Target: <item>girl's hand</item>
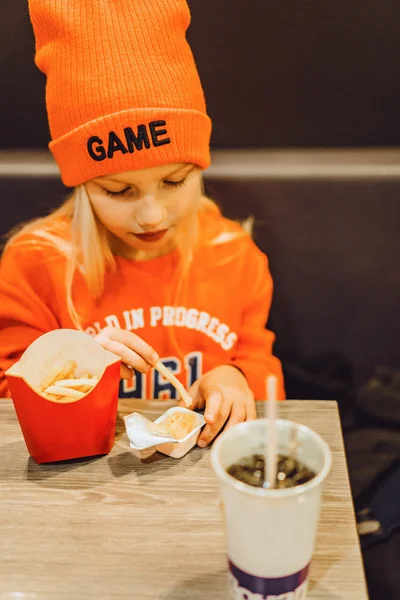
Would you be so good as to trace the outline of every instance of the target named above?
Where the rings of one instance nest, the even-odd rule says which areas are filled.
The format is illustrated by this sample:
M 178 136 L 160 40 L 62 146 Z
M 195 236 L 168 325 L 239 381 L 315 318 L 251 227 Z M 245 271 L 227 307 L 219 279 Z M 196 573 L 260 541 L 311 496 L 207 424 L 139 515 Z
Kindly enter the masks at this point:
M 254 397 L 247 383 L 245 376 L 235 367 L 228 365 L 223 365 L 213 369 L 204 375 L 190 388 L 189 392 L 193 399 L 190 409 L 205 408 L 204 416 L 207 423 L 200 436 L 197 443 L 201 447 L 207 446 L 221 430 L 225 423 L 227 428 L 243 421 L 257 419 Z M 184 406 L 183 401 L 179 405 Z
M 100 332 L 95 338 L 103 348 L 121 357 L 122 361 L 121 368 L 121 378 L 129 379 L 133 377 L 133 369 L 146 374 L 150 369 L 159 359 L 158 355 L 153 348 L 133 332 L 127 330 L 111 327 L 107 327 Z

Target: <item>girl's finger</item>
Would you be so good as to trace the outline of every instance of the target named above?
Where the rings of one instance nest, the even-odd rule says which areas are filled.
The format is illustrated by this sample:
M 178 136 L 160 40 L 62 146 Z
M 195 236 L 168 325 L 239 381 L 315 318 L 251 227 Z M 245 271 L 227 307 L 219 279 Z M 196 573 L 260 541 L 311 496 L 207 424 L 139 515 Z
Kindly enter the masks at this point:
M 246 401 L 241 402 L 233 403 L 231 413 L 229 418 L 226 424 L 225 429 L 227 429 L 233 426 L 246 420 L 247 413 L 246 406 Z
M 211 424 L 215 422 L 221 412 L 223 401 L 223 395 L 221 390 L 215 388 L 208 391 L 204 394 L 206 402 L 205 403 L 205 410 L 204 417 L 207 423 Z
M 247 400 L 246 405 L 246 419 L 244 420 L 253 420 L 257 419 L 257 415 L 256 404 L 255 400 L 251 397 L 250 396 Z
M 134 370 L 130 367 L 123 363 L 121 363 L 120 375 L 122 379 L 133 379 L 135 376 Z
M 110 328 L 103 331 L 104 333 L 110 340 L 121 343 L 136 353 L 152 366 L 159 360 L 159 357 L 155 350 L 145 341 L 133 332 L 124 329 Z
M 106 338 L 100 342 L 103 347 L 107 350 L 121 357 L 122 361 L 131 367 L 142 373 L 146 373 L 151 369 L 150 364 L 146 361 L 134 351 L 129 348 L 122 343 Z
M 200 436 L 197 443 L 201 447 L 205 447 L 213 440 L 223 427 L 229 416 L 231 408 L 231 403 L 223 400 L 221 392 L 221 401 L 219 405 L 219 411 L 217 415 L 213 420 L 213 422 L 207 421 L 207 424 Z M 216 404 L 216 396 L 214 391 L 212 397 L 211 395 L 209 399 L 206 404 L 206 408 L 205 415 L 207 414 L 209 404 L 211 397 Z

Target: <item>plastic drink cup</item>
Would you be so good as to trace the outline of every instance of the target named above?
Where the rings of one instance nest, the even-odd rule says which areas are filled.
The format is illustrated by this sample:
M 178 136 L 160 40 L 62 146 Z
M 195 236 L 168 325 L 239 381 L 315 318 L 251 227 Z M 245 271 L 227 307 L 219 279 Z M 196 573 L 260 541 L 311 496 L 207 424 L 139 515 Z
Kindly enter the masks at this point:
M 214 443 L 211 455 L 212 465 L 218 479 L 224 514 L 231 585 L 231 597 L 237 600 L 302 600 L 306 598 L 309 572 L 315 542 L 323 484 L 331 468 L 331 453 L 328 445 L 320 436 L 308 427 L 286 420 L 277 420 L 278 454 L 291 456 L 295 446 L 294 458 L 314 472 L 316 476 L 306 483 L 291 488 L 279 489 L 257 488 L 244 483 L 229 475 L 227 471 L 229 467 L 254 454 L 265 454 L 268 432 L 268 419 L 260 419 L 239 424 L 224 432 Z

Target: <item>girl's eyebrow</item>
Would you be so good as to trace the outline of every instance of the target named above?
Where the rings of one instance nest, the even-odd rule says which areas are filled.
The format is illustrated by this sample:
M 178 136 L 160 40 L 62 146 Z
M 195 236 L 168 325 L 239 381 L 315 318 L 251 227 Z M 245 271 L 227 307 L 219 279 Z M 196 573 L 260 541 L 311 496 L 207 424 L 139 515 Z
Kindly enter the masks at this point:
M 178 173 L 179 173 L 185 169 L 188 169 L 186 175 L 187 175 L 197 166 L 193 164 L 186 164 L 173 171 L 173 172 L 168 175 L 165 176 L 161 179 L 168 179 L 168 177 L 170 177 Z
M 96 184 L 101 186 L 111 184 L 116 184 L 128 187 L 128 184 L 119 180 L 113 179 L 112 178 L 102 179 L 101 179 L 96 178 L 92 181 Z
M 122 185 L 130 185 L 126 182 L 112 177 L 103 177 L 101 178 L 96 178 L 93 180 L 97 183 L 104 183 L 109 182 L 116 183 Z
M 186 173 L 186 176 L 197 166 L 193 164 L 185 164 L 167 175 L 163 176 L 162 179 L 167 179 L 172 176 L 184 171 L 184 169 L 188 169 Z M 95 179 L 96 183 L 104 183 L 109 182 L 127 186 L 133 185 L 129 183 L 116 178 L 111 177 L 107 177 L 97 178 Z

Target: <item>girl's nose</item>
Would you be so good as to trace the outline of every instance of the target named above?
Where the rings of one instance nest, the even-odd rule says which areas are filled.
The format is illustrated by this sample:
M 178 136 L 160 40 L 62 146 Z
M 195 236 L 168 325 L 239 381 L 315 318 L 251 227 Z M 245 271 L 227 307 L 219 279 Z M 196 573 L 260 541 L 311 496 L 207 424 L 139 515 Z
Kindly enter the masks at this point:
M 141 227 L 145 230 L 149 230 L 156 229 L 164 222 L 166 216 L 165 209 L 160 202 L 158 202 L 154 197 L 143 199 L 143 205 L 139 211 L 136 215 L 136 220 L 140 227 Z

